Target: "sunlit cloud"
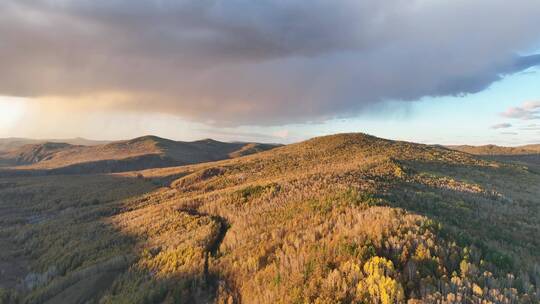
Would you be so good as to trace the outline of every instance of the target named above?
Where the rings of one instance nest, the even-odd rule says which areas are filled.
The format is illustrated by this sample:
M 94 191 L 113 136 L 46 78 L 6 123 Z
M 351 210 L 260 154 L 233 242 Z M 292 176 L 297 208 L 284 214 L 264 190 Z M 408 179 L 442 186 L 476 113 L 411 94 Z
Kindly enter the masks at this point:
M 18 98 L 7 96 L 0 96 L 0 133 L 7 133 L 14 125 L 20 121 L 27 109 L 27 100 L 23 98 Z
M 283 139 L 287 138 L 289 135 L 289 130 L 285 130 L 287 129 L 283 130 L 275 131 L 272 135 L 277 137 Z
M 525 120 L 529 120 L 540 119 L 540 101 L 526 101 L 521 106 L 513 107 L 509 108 L 500 115 L 507 118 L 511 118 Z

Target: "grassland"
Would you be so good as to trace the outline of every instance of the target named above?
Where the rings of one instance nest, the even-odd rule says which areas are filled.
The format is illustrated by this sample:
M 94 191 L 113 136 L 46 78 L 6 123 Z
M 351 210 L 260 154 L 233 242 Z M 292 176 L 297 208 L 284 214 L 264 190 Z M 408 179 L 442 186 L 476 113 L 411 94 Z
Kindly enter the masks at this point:
M 0 249 L 0 266 L 5 274 L 0 281 L 0 302 L 11 303 L 434 303 L 539 303 L 540 293 L 540 174 L 527 166 L 498 162 L 443 148 L 381 139 L 362 134 L 341 134 L 319 138 L 243 157 L 203 164 L 101 175 L 14 177 L 0 179 Z

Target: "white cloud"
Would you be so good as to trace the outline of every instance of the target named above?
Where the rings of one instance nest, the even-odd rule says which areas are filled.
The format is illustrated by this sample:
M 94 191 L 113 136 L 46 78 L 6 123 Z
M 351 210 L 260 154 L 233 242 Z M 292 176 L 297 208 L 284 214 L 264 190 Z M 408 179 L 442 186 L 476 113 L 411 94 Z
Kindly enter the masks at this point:
M 281 130 L 273 132 L 272 135 L 279 138 L 286 139 L 288 136 L 289 138 L 289 131 L 285 129 L 283 130 Z
M 540 119 L 540 101 L 526 101 L 521 106 L 513 107 L 508 108 L 507 110 L 501 113 L 501 116 L 509 118 L 519 119 L 523 120 L 527 120 Z
M 533 131 L 540 130 L 540 124 L 529 124 L 527 125 L 519 128 L 522 130 L 531 131 Z
M 499 134 L 506 135 L 518 135 L 518 133 L 516 132 L 502 132 Z

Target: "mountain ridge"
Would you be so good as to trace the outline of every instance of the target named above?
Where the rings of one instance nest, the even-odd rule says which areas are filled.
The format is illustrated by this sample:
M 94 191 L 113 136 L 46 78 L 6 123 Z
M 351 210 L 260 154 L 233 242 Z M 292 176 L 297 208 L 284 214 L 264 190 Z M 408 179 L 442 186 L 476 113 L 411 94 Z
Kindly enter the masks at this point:
M 472 154 L 479 155 L 517 155 L 532 154 L 536 154 L 540 153 L 540 144 L 532 144 L 513 147 L 500 146 L 491 144 L 486 145 L 482 145 L 478 146 L 470 145 L 453 145 L 445 146 L 451 149 Z
M 151 135 L 147 135 L 127 140 L 117 141 L 99 145 L 87 146 L 62 143 L 43 143 L 26 145 L 14 150 L 0 154 L 5 163 L 11 165 L 9 169 L 29 172 L 46 170 L 59 173 L 114 172 L 165 166 L 180 165 L 219 160 L 250 154 L 276 147 L 275 145 L 255 143 L 229 143 L 212 140 L 202 140 L 190 142 L 176 141 Z
M 92 140 L 79 137 L 63 139 L 37 139 L 17 137 L 9 137 L 5 138 L 0 138 L 0 152 L 7 152 L 21 147 L 26 145 L 33 144 L 37 144 L 49 142 L 58 143 L 66 143 L 74 145 L 84 145 L 88 146 L 105 144 L 111 142 L 107 140 Z

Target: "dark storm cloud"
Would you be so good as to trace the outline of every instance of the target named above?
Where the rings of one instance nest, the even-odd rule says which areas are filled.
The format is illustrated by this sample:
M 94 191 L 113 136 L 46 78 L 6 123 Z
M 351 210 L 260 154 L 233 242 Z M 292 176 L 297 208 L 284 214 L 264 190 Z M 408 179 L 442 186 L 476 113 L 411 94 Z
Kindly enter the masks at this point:
M 0 94 L 36 97 L 54 95 L 80 102 L 78 96 L 103 96 L 111 93 L 124 94 L 126 98 L 112 105 L 120 109 L 134 109 L 175 113 L 201 121 L 222 124 L 272 124 L 292 122 L 318 121 L 330 118 L 351 116 L 371 105 L 386 100 L 416 100 L 425 96 L 459 95 L 481 91 L 502 77 L 540 64 L 540 55 L 522 56 L 516 54 L 534 47 L 540 40 L 540 7 L 536 0 L 518 0 L 511 3 L 505 0 L 443 1 L 367 0 L 363 1 L 283 0 L 268 1 L 224 0 L 149 1 L 137 0 L 5 0 L 0 3 Z

